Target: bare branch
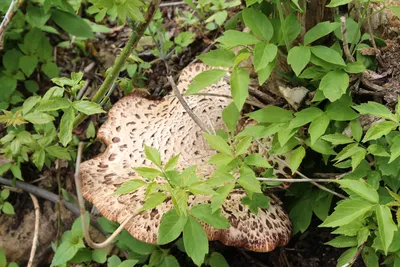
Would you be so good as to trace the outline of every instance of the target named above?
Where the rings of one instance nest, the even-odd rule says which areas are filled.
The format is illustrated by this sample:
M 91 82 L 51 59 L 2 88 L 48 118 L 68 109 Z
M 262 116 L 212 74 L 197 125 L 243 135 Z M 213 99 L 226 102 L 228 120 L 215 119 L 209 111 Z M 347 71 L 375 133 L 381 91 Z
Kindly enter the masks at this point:
M 85 240 L 90 247 L 94 249 L 99 249 L 104 248 L 111 244 L 116 237 L 123 231 L 126 224 L 133 218 L 140 213 L 136 212 L 126 218 L 124 222 L 116 229 L 112 235 L 108 237 L 105 241 L 101 243 L 97 243 L 92 240 L 90 236 L 88 226 L 86 222 L 86 211 L 83 196 L 81 192 L 81 182 L 79 177 L 79 173 L 83 147 L 83 143 L 81 142 L 78 147 L 77 157 L 76 162 L 76 168 L 74 177 L 75 179 L 76 188 L 81 217 Z
M 205 125 L 193 112 L 184 99 L 176 85 L 172 77 L 173 76 L 168 76 L 167 78 L 169 82 L 181 104 L 184 108 L 188 114 L 204 132 L 210 133 L 210 132 Z
M 31 251 L 29 260 L 27 266 L 28 267 L 32 267 L 35 256 L 36 251 L 38 243 L 39 228 L 40 220 L 40 209 L 39 204 L 37 199 L 33 194 L 29 194 L 32 200 L 34 206 L 35 214 L 35 223 L 34 234 L 33 238 Z
M 302 178 L 300 179 L 302 179 L 306 180 L 316 186 L 322 190 L 323 190 L 339 197 L 343 199 L 346 199 L 346 197 L 341 194 L 334 191 L 324 186 L 319 184 L 306 176 L 297 170 L 294 172 Z M 272 155 L 271 155 L 274 159 L 279 161 L 286 166 L 290 168 L 290 165 L 284 160 L 283 160 L 276 156 Z M 269 151 L 259 140 L 255 139 L 256 142 L 268 153 Z
M 341 23 L 341 32 L 343 40 L 343 46 L 345 55 L 348 61 L 353 62 L 355 61 L 354 57 L 351 55 L 350 50 L 348 45 L 347 36 L 346 19 L 343 15 L 340 19 Z
M 329 179 L 311 178 L 294 179 L 278 178 L 267 178 L 259 177 L 256 179 L 260 181 L 271 182 L 283 182 L 294 183 L 315 182 L 330 183 L 338 181 L 334 179 Z

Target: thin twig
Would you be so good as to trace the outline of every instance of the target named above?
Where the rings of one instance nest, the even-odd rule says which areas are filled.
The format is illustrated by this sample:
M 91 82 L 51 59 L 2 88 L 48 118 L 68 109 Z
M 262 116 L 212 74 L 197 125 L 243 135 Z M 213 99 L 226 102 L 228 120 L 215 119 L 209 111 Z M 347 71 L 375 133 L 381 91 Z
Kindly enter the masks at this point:
M 322 190 L 323 190 L 339 197 L 343 199 L 346 199 L 346 197 L 341 194 L 334 191 L 324 186 L 319 184 L 306 176 L 297 170 L 294 172 L 302 178 L 300 179 L 305 179 Z M 271 155 L 273 158 L 279 161 L 286 166 L 290 168 L 290 166 L 286 161 L 281 159 L 277 156 L 273 155 Z M 257 139 L 255 139 L 256 142 L 268 153 L 269 153 L 269 150 Z
M 372 27 L 371 24 L 371 17 L 367 17 L 367 27 L 369 35 L 370 41 L 375 51 L 377 60 L 380 66 L 384 67 L 385 64 L 384 63 L 381 57 L 381 52 L 377 47 L 373 33 Z
M 151 21 L 155 13 L 158 9 L 159 3 L 160 5 L 160 0 L 152 0 L 150 3 L 145 16 L 145 21 L 137 24 L 128 41 L 126 45 L 122 51 L 120 55 L 116 60 L 113 67 L 108 73 L 104 81 L 92 99 L 93 102 L 99 103 L 103 98 L 112 86 L 117 78 L 119 77 L 120 72 L 126 61 L 136 47 L 138 43 Z M 84 121 L 88 116 L 82 113 L 81 113 L 74 119 L 74 128 Z
M 352 266 L 361 254 L 366 245 L 366 242 L 364 242 L 359 248 L 359 250 L 358 250 L 356 255 L 347 263 L 341 266 L 342 267 L 347 267 Z
M 16 181 L 15 180 L 15 185 L 12 180 L 1 177 L 0 178 L 0 184 L 11 186 L 15 186 L 15 187 L 23 190 L 36 196 L 50 201 L 54 203 L 58 203 L 58 195 L 33 185 L 24 182 Z M 62 200 L 63 205 L 72 213 L 76 216 L 80 216 L 80 212 L 78 207 L 69 202 L 65 200 Z M 104 235 L 106 235 L 106 234 L 99 224 L 96 221 L 93 217 L 89 218 L 91 219 L 90 223 L 100 232 Z
M 37 249 L 39 232 L 40 216 L 40 209 L 39 204 L 37 199 L 33 194 L 29 194 L 32 200 L 34 206 L 35 214 L 35 221 L 34 234 L 33 238 L 31 251 L 29 260 L 27 266 L 28 267 L 29 267 L 33 266 L 33 262 L 35 257 L 36 249 Z
M 114 231 L 114 233 L 101 243 L 97 243 L 92 240 L 90 236 L 88 226 L 86 222 L 86 211 L 83 197 L 81 189 L 81 182 L 79 176 L 80 165 L 82 156 L 83 144 L 84 143 L 80 142 L 78 148 L 76 163 L 76 168 L 74 177 L 75 181 L 78 201 L 82 224 L 85 240 L 90 247 L 94 249 L 99 249 L 104 248 L 111 244 L 116 237 L 123 231 L 125 226 L 131 219 L 140 214 L 140 212 L 135 212 L 123 221 L 119 227 Z
M 176 85 L 172 77 L 173 76 L 168 76 L 167 78 L 169 82 L 181 104 L 189 115 L 204 132 L 210 133 L 210 132 L 205 125 L 193 112 L 184 99 Z
M 343 46 L 345 55 L 348 61 L 353 62 L 355 61 L 354 57 L 351 55 L 348 43 L 347 36 L 346 18 L 343 15 L 340 19 L 341 23 L 341 32 L 343 40 Z
M 12 0 L 8 9 L 1 24 L 0 25 L 0 50 L 2 50 L 3 46 L 3 41 L 5 34 L 6 29 L 8 25 L 11 21 L 15 13 L 14 11 L 13 11 L 16 6 L 18 7 L 19 6 L 22 4 L 23 0 Z
M 186 5 L 186 3 L 182 1 L 178 2 L 172 2 L 162 3 L 158 6 L 161 8 L 162 7 L 177 6 L 182 5 Z
M 336 182 L 336 180 L 334 179 L 329 179 L 311 178 L 294 179 L 276 178 L 267 178 L 259 177 L 256 179 L 260 181 L 271 182 L 284 182 L 293 183 L 312 182 L 316 182 L 329 183 Z

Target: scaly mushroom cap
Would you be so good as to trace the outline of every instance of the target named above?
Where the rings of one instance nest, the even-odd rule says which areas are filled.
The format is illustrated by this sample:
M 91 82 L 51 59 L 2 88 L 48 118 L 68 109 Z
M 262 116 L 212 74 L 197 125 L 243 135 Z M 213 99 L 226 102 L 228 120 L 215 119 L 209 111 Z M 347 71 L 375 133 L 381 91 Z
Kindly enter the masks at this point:
M 145 188 L 140 188 L 133 192 L 123 195 L 113 195 L 116 189 L 123 183 L 138 176 L 132 168 L 135 167 L 152 166 L 151 162 L 145 158 L 144 145 L 152 146 L 160 150 L 161 156 L 165 160 L 176 154 L 181 153 L 177 169 L 181 170 L 191 165 L 197 165 L 199 173 L 208 178 L 215 168 L 206 161 L 216 152 L 209 147 L 204 138 L 201 130 L 183 108 L 176 97 L 168 97 L 160 101 L 149 100 L 136 95 L 131 95 L 121 99 L 110 110 L 108 119 L 99 130 L 98 136 L 107 146 L 105 152 L 95 158 L 82 163 L 80 172 L 84 197 L 96 206 L 99 211 L 109 220 L 121 223 L 144 203 Z M 291 237 L 291 223 L 279 200 L 271 194 L 271 204 L 269 209 L 260 209 L 257 216 L 251 213 L 247 206 L 241 204 L 241 198 L 247 195 L 244 190 L 235 190 L 228 197 L 222 207 L 222 214 L 229 220 L 231 227 L 227 229 L 216 229 L 203 223 L 209 240 L 218 240 L 226 245 L 242 247 L 254 251 L 265 252 L 273 250 L 277 246 L 286 245 Z M 157 242 L 158 229 L 163 214 L 170 210 L 173 206 L 170 198 L 153 210 L 147 211 L 134 218 L 125 226 L 129 233 L 138 240 L 153 244 Z M 231 101 L 227 98 L 211 96 L 190 96 L 185 99 L 196 115 L 210 128 L 221 129 L 225 127 L 221 117 L 222 111 Z M 183 93 L 196 75 L 209 68 L 202 64 L 195 64 L 182 71 L 178 87 Z M 217 94 L 230 95 L 229 85 L 222 80 L 203 91 Z M 206 196 L 191 196 L 188 202 L 190 206 L 209 202 L 210 198 Z

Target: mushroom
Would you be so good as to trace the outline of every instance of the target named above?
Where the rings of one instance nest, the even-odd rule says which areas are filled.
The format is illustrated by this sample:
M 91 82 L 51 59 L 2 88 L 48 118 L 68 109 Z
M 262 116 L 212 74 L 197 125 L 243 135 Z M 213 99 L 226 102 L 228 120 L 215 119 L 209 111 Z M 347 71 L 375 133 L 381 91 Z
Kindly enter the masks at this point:
M 156 147 L 160 152 L 163 159 L 167 159 L 176 154 L 181 154 L 177 169 L 181 170 L 191 165 L 197 165 L 198 173 L 208 178 L 215 168 L 206 162 L 215 152 L 207 145 L 200 128 L 191 118 L 182 106 L 176 97 L 167 97 L 162 100 L 149 100 L 134 93 L 118 101 L 109 112 L 108 120 L 103 124 L 98 133 L 98 138 L 105 143 L 107 147 L 103 153 L 96 157 L 81 164 L 80 175 L 82 182 L 82 194 L 89 201 L 109 220 L 122 223 L 142 206 L 146 188 L 140 188 L 130 193 L 122 195 L 113 194 L 117 188 L 125 182 L 133 178 L 137 179 L 138 175 L 132 168 L 136 167 L 151 166 L 151 162 L 145 158 L 144 145 Z M 231 226 L 227 229 L 216 229 L 206 224 L 203 224 L 209 240 L 218 240 L 226 245 L 240 247 L 254 251 L 263 252 L 272 251 L 275 247 L 286 245 L 291 237 L 292 227 L 290 220 L 279 199 L 272 195 L 269 209 L 259 209 L 258 215 L 251 213 L 247 206 L 242 204 L 241 200 L 246 194 L 244 190 L 237 189 L 231 192 L 222 206 L 221 214 L 229 220 Z M 163 215 L 173 207 L 172 201 L 167 199 L 156 208 L 143 212 L 129 220 L 125 228 L 132 236 L 141 241 L 153 244 L 157 243 L 158 229 Z M 231 102 L 230 98 L 205 95 L 193 95 L 185 98 L 186 102 L 193 111 L 209 128 L 220 129 L 225 128 L 222 118 L 222 110 Z M 179 80 L 178 89 L 183 93 L 196 75 L 209 68 L 202 64 L 194 64 L 183 70 Z M 225 81 L 221 80 L 207 88 L 202 92 L 223 95 L 230 95 L 230 87 Z M 188 202 L 189 206 L 206 203 L 211 199 L 207 196 L 190 196 Z

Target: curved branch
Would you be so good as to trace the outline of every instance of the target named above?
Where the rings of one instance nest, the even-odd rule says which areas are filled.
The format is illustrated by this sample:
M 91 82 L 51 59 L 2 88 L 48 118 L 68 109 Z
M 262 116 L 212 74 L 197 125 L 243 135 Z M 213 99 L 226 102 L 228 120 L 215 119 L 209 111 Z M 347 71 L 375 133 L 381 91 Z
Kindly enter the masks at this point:
M 35 221 L 34 236 L 33 238 L 31 251 L 29 261 L 27 267 L 29 267 L 33 266 L 33 262 L 35 255 L 37 247 L 38 241 L 39 232 L 40 216 L 40 209 L 39 204 L 37 199 L 33 194 L 29 194 L 31 198 L 34 205 L 35 215 Z

